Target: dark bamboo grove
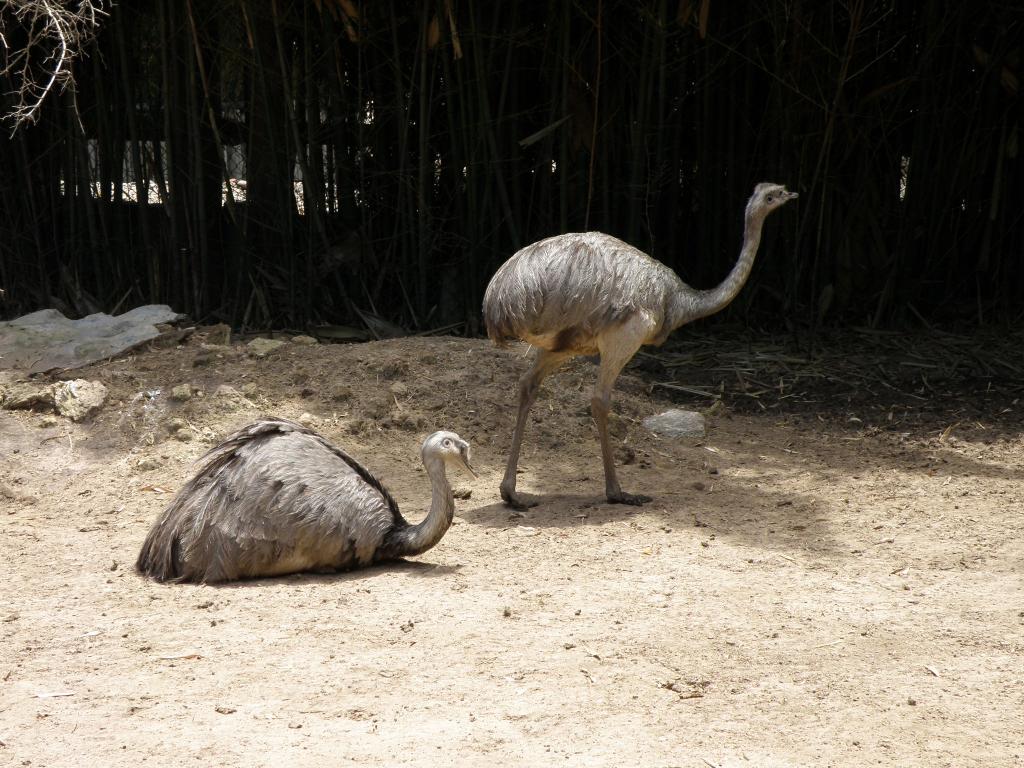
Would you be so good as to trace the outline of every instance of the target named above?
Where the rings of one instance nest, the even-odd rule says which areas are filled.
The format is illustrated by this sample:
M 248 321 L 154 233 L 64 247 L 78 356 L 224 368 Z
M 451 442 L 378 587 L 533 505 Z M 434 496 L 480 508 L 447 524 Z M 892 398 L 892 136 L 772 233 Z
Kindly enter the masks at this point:
M 698 288 L 713 285 L 727 272 L 739 251 L 742 207 L 756 181 L 780 181 L 801 193 L 798 206 L 773 219 L 751 282 L 727 313 L 735 321 L 778 326 L 1000 323 L 1020 320 L 1024 298 L 1024 166 L 1021 155 L 1024 6 L 1015 2 L 944 3 L 891 0 L 719 2 L 715 0 L 492 2 L 464 0 L 126 0 L 114 6 L 74 69 L 76 88 L 49 96 L 35 123 L 0 136 L 0 316 L 56 305 L 72 316 L 160 301 L 207 322 L 221 320 L 246 329 L 357 322 L 369 311 L 410 328 L 478 332 L 480 299 L 490 274 L 516 249 L 543 236 L 587 228 L 610 232 L 652 253 Z M 19 38 L 9 10 L 4 10 L 4 38 L 13 46 Z M 6 95 L 19 85 L 8 75 L 1 86 Z

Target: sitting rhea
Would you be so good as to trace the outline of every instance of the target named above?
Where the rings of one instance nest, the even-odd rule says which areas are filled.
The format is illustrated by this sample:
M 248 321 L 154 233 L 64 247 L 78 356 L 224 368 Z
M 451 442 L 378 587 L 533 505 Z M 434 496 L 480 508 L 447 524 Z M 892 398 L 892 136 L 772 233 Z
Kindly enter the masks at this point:
M 422 553 L 437 544 L 453 522 L 454 498 L 445 472 L 449 464 L 463 467 L 472 473 L 469 444 L 452 432 L 437 431 L 423 442 L 421 456 L 433 489 L 430 513 L 417 525 L 408 524 L 383 484 L 351 456 L 311 430 L 287 419 L 261 419 L 235 432 L 203 457 L 201 469 L 175 496 L 148 533 L 136 563 L 137 571 L 158 581 L 212 583 L 301 572 L 349 570 Z

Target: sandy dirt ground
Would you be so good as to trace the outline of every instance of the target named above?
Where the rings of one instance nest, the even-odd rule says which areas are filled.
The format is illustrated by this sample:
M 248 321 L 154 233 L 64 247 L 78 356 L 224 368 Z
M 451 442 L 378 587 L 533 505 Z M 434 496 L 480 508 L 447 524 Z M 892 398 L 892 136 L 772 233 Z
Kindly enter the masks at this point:
M 416 338 L 356 345 L 285 346 L 257 360 L 240 344 L 210 347 L 198 333 L 177 347 L 141 351 L 62 376 L 100 380 L 110 389 L 107 404 L 83 424 L 30 411 L 0 411 L 0 764 L 14 766 L 263 765 L 868 766 L 1024 766 L 1024 526 L 1021 460 L 1024 448 L 1016 401 L 982 403 L 963 416 L 963 401 L 933 403 L 928 418 L 903 422 L 878 399 L 778 409 L 727 397 L 709 418 L 707 439 L 675 441 L 648 434 L 641 419 L 674 405 L 642 369 L 627 372 L 617 388 L 613 426 L 624 489 L 656 497 L 642 509 L 605 504 L 596 435 L 588 410 L 594 365 L 580 359 L 546 382 L 527 432 L 519 484 L 544 502 L 519 516 L 500 502 L 497 489 L 510 439 L 516 379 L 527 363 L 521 348 L 496 350 L 480 339 Z M 452 476 L 460 495 L 454 525 L 438 546 L 416 559 L 339 575 L 303 575 L 224 586 L 160 585 L 139 578 L 132 566 L 147 528 L 205 451 L 228 432 L 261 414 L 301 417 L 374 470 L 414 521 L 428 508 L 430 491 L 418 457 L 420 442 L 435 428 L 453 429 L 471 442 L 480 477 Z M 173 400 L 172 387 L 191 384 L 191 399 Z M 709 399 L 678 394 L 692 408 L 707 408 Z

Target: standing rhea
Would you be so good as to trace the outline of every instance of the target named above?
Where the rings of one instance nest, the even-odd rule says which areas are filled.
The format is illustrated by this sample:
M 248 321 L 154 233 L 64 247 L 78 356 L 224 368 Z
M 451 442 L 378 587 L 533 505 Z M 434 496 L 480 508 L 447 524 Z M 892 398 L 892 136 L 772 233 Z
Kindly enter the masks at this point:
M 622 369 L 643 344 L 660 345 L 679 326 L 721 310 L 736 296 L 750 274 L 766 216 L 798 195 L 777 184 L 759 183 L 746 206 L 744 237 L 739 259 L 726 279 L 713 290 L 697 290 L 685 284 L 671 269 L 617 238 L 598 232 L 564 234 L 539 241 L 516 252 L 494 275 L 484 295 L 483 312 L 489 336 L 497 345 L 519 338 L 537 348 L 532 366 L 520 381 L 518 413 L 507 467 L 500 487 L 502 499 L 515 508 L 532 507 L 516 493 L 516 472 L 526 418 L 543 379 L 572 356 L 600 354 L 600 368 L 590 406 L 600 439 L 608 502 L 640 505 L 651 498 L 623 492 L 617 479 L 607 429 L 612 387 Z
M 426 518 L 416 526 L 407 523 L 385 486 L 357 461 L 313 431 L 285 419 L 262 419 L 242 428 L 206 454 L 199 472 L 180 490 L 150 530 L 136 562 L 137 571 L 158 581 L 211 583 L 313 570 L 347 570 L 424 552 L 438 543 L 452 522 L 455 501 L 445 472 L 448 464 L 463 466 L 472 473 L 469 444 L 452 432 L 437 431 L 426 439 L 420 453 L 432 486 L 432 504 Z

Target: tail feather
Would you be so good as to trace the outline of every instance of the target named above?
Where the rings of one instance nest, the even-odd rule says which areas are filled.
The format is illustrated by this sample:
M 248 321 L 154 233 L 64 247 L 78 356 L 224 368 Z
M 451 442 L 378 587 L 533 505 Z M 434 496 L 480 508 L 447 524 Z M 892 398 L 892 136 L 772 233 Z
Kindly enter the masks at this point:
M 520 327 L 522 311 L 517 312 L 517 305 L 521 303 L 510 292 L 508 283 L 511 266 L 511 258 L 492 279 L 485 293 L 483 303 L 483 315 L 488 337 L 496 346 L 503 347 L 522 338 L 524 329 Z
M 173 505 L 164 512 L 159 522 L 151 528 L 141 548 L 135 564 L 136 571 L 159 582 L 180 581 L 184 578 L 179 557 L 180 545 L 180 536 L 174 523 L 180 518 L 180 510 L 174 510 Z
M 195 474 L 177 493 L 148 532 L 135 564 L 137 572 L 160 582 L 194 581 L 198 574 L 186 573 L 182 550 L 182 540 L 192 528 L 202 525 L 200 509 L 216 507 L 212 499 L 205 499 L 205 503 L 200 503 L 200 498 L 209 494 L 209 478 L 234 459 L 242 446 L 262 436 L 275 433 L 294 431 L 311 432 L 306 427 L 286 419 L 269 418 L 259 420 L 236 431 L 201 457 Z

